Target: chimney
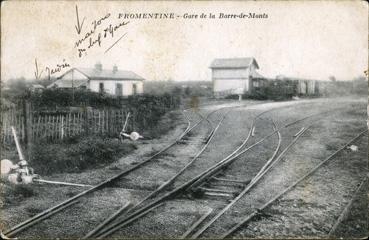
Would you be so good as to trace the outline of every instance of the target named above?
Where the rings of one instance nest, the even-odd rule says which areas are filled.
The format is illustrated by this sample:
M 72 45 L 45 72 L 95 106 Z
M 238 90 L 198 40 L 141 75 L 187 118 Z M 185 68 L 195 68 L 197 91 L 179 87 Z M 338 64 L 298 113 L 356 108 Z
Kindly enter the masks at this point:
M 100 71 L 102 71 L 102 64 L 99 62 L 95 64 L 95 70 Z
M 113 73 L 116 73 L 118 70 L 118 68 L 115 64 L 113 67 Z

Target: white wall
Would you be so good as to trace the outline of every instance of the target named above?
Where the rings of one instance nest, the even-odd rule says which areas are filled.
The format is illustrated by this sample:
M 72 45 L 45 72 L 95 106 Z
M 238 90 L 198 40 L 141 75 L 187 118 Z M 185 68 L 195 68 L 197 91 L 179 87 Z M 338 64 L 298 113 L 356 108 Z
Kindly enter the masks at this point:
M 249 89 L 249 75 L 250 69 L 248 68 L 244 68 L 242 69 L 212 69 L 213 91 L 215 92 L 230 91 L 228 90 L 242 89 L 243 92 L 247 92 Z
M 128 80 L 119 80 L 121 81 L 113 80 L 90 80 L 89 88 L 90 90 L 95 92 L 99 92 L 99 83 L 103 83 L 105 92 L 110 94 L 115 95 L 116 88 L 116 84 L 118 83 L 122 84 L 123 92 L 123 96 L 128 96 L 133 94 L 133 84 L 136 84 L 137 88 L 137 94 L 142 94 L 143 92 L 143 83 L 142 81 Z
M 234 90 L 239 88 L 243 90 L 244 92 L 247 91 L 248 91 L 248 79 L 216 79 L 214 80 L 213 81 L 213 90 L 214 92 L 218 92 L 230 90 Z
M 245 68 L 241 69 L 213 69 L 212 72 L 212 79 L 221 79 L 228 78 L 226 79 L 233 78 L 248 78 L 249 74 L 249 70 L 248 68 Z

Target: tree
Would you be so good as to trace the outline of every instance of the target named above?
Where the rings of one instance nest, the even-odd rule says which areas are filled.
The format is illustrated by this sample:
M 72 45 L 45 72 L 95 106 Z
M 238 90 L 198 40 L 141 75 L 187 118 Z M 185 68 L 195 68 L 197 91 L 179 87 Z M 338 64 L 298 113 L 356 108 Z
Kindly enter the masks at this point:
M 333 82 L 337 81 L 336 80 L 335 76 L 331 75 L 330 77 L 329 75 L 329 80 Z

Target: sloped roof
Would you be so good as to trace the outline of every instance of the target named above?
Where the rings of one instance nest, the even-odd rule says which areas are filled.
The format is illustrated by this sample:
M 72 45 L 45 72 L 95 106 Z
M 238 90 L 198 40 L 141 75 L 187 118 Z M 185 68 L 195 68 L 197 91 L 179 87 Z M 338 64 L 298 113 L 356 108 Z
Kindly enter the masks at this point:
M 113 70 L 105 70 L 107 69 L 98 70 L 95 68 L 76 68 L 76 70 L 80 72 L 85 75 L 85 76 L 91 80 L 143 80 L 145 79 L 131 71 L 128 71 L 118 70 L 114 72 Z
M 35 88 L 41 88 L 39 89 L 43 88 L 41 89 L 45 88 L 45 87 L 39 84 L 33 84 L 29 87 L 33 88 L 37 89 Z
M 259 67 L 255 59 L 253 58 L 221 58 L 217 59 L 214 59 L 210 66 L 210 68 L 246 68 L 253 64 L 255 65 L 258 70 L 259 68 Z
M 89 80 L 70 80 L 60 79 L 51 84 L 47 86 L 47 88 L 51 88 L 55 86 L 57 86 L 59 88 L 72 88 L 72 87 L 76 88 L 87 85 L 88 81 Z

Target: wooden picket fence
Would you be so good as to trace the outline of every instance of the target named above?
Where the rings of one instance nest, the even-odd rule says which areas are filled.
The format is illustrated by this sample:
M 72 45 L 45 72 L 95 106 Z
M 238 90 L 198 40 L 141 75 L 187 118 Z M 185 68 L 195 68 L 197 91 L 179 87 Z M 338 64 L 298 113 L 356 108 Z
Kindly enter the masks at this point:
M 13 138 L 11 130 L 11 126 L 15 127 L 19 138 L 22 142 L 26 140 L 27 133 L 29 139 L 36 140 L 44 139 L 54 141 L 63 140 L 63 139 L 84 134 L 108 134 L 117 136 L 122 129 L 128 112 L 127 110 L 119 109 L 105 109 L 101 110 L 95 109 L 83 109 L 76 111 L 63 112 L 59 113 L 47 112 L 31 112 L 27 114 L 23 111 L 14 109 L 9 109 L 11 110 L 2 112 L 1 117 L 1 139 L 2 143 L 13 143 Z M 135 113 L 131 113 L 132 117 L 127 127 L 134 130 L 136 117 Z M 27 115 L 28 120 L 27 122 L 24 115 Z

